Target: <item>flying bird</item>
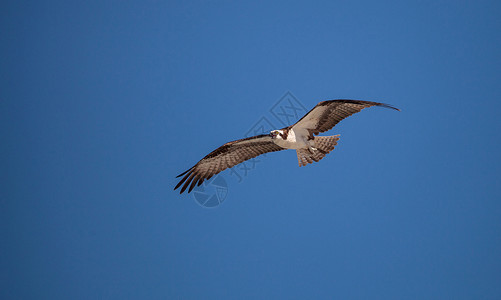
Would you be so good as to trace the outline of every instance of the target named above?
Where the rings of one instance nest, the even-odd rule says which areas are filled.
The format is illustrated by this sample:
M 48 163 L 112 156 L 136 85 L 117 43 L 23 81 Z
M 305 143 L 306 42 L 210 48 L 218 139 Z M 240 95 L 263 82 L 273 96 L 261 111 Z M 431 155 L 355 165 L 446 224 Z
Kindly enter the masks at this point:
M 175 187 L 174 191 L 182 185 L 180 193 L 183 193 L 189 186 L 188 193 L 219 172 L 265 153 L 291 149 L 296 150 L 299 166 L 305 166 L 311 163 L 319 161 L 335 148 L 339 139 L 339 135 L 329 136 L 315 136 L 321 133 L 330 130 L 343 119 L 368 107 L 379 106 L 401 111 L 398 108 L 382 103 L 358 100 L 339 99 L 320 102 L 297 122 L 290 126 L 277 130 L 273 130 L 268 134 L 263 134 L 229 142 L 214 150 L 189 169 L 176 177 L 184 176 Z

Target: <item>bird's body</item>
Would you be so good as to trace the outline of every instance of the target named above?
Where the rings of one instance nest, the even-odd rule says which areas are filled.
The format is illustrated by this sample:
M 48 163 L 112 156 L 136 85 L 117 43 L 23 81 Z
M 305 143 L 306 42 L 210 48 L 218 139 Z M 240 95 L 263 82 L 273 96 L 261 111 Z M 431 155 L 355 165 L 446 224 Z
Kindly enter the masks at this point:
M 293 125 L 278 130 L 274 130 L 267 134 L 260 135 L 226 143 L 210 153 L 191 168 L 177 177 L 184 176 L 174 189 L 178 188 L 184 183 L 180 193 L 182 193 L 189 187 L 188 193 L 197 185 L 202 184 L 204 180 L 210 179 L 214 175 L 226 169 L 234 166 L 244 161 L 265 153 L 291 149 L 296 150 L 299 166 L 305 166 L 313 161 L 317 162 L 334 149 L 340 136 L 315 136 L 332 128 L 341 120 L 367 107 L 380 106 L 398 110 L 397 108 L 382 103 L 358 100 L 331 100 L 318 103 L 314 108 Z
M 307 137 L 308 133 L 305 129 L 290 129 L 286 128 L 278 131 L 279 133 L 276 138 L 273 139 L 273 142 L 279 146 L 286 149 L 297 149 L 308 148 L 315 145 L 313 142 L 308 141 Z

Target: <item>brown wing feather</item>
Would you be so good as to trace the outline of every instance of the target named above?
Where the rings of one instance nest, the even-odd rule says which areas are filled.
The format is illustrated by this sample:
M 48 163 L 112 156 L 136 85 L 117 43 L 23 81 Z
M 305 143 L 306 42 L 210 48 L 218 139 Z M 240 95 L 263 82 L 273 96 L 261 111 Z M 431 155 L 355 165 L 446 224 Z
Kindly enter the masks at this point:
M 228 168 L 230 168 L 242 162 L 268 152 L 280 151 L 285 149 L 275 144 L 269 135 L 260 135 L 252 137 L 230 142 L 223 145 L 210 153 L 197 163 L 196 165 L 176 177 L 184 176 L 175 187 L 174 191 L 182 185 L 180 193 L 183 193 L 189 186 L 188 193 L 197 185 L 201 185 L 204 180 L 208 180 L 214 175 Z
M 311 134 L 318 134 L 327 131 L 331 129 L 342 120 L 352 115 L 361 111 L 362 109 L 373 106 L 379 106 L 399 110 L 396 108 L 387 104 L 375 102 L 358 100 L 353 100 L 341 99 L 339 100 L 332 100 L 320 102 L 308 113 L 296 123 L 292 127 L 296 126 L 303 127 L 309 130 Z

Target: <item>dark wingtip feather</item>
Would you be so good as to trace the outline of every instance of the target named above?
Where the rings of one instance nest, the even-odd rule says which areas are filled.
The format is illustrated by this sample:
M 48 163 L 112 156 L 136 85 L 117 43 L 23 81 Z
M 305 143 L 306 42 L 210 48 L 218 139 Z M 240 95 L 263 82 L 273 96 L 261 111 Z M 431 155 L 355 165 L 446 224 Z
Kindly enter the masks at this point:
M 186 176 L 180 180 L 178 184 L 175 186 L 174 190 L 175 190 L 181 186 L 181 184 L 193 173 L 189 173 L 187 174 L 186 175 Z M 184 173 L 180 175 L 183 175 L 187 172 Z
M 176 178 L 180 177 L 184 175 L 193 169 L 195 167 L 193 167 L 184 172 L 176 176 Z
M 195 175 L 195 173 L 190 173 L 188 178 L 184 184 L 180 192 L 181 195 L 187 188 L 193 179 L 193 178 Z
M 198 176 L 193 179 L 191 184 L 188 190 L 188 193 L 190 193 L 196 185 L 197 181 L 198 183 L 199 178 Z
M 387 108 L 392 109 L 399 111 L 401 111 L 401 110 L 391 105 L 383 103 L 379 103 L 378 107 L 379 106 Z

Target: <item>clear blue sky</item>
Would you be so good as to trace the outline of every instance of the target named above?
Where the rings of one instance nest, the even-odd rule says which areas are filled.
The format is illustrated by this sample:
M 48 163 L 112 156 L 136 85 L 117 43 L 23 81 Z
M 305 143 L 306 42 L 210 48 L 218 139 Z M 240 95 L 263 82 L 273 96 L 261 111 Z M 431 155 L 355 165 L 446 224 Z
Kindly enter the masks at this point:
M 1 218 L 0 299 L 280 299 L 501 299 L 501 17 L 500 1 L 321 1 L 317 2 L 151 1 L 5 1 L 1 2 L 0 85 Z M 402 112 L 372 107 L 340 123 L 329 135 L 342 134 L 338 147 L 321 162 L 299 169 L 294 151 L 267 154 L 240 184 L 226 170 L 223 174 L 229 190 L 223 203 L 211 209 L 200 206 L 192 196 L 173 191 L 177 176 L 222 143 L 242 137 L 289 90 L 308 109 L 324 99 L 349 98 L 386 102 L 401 108 Z

